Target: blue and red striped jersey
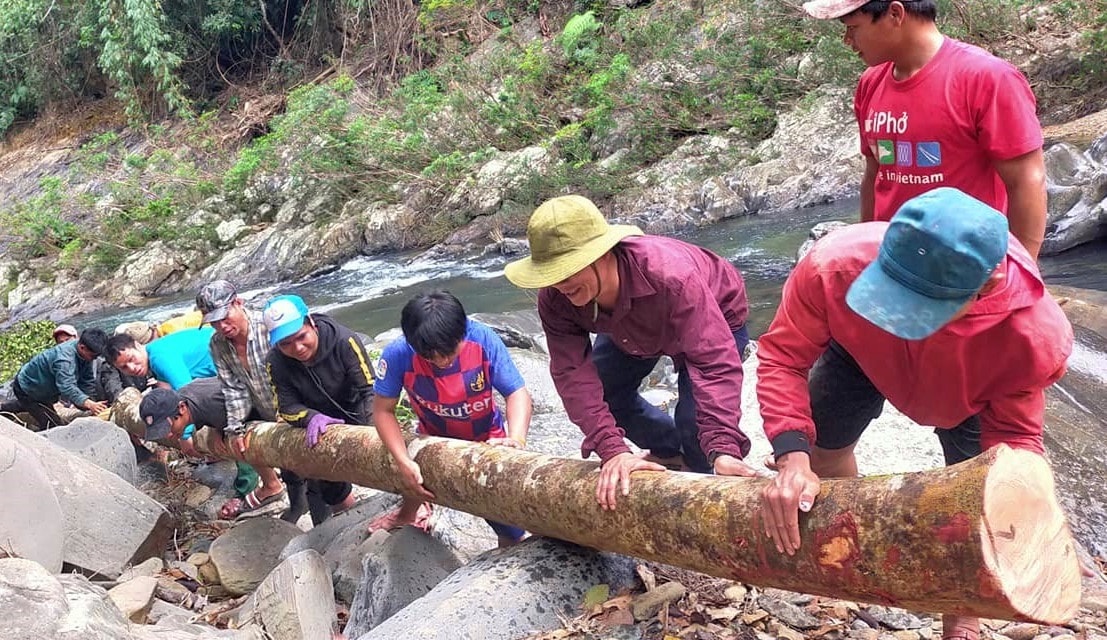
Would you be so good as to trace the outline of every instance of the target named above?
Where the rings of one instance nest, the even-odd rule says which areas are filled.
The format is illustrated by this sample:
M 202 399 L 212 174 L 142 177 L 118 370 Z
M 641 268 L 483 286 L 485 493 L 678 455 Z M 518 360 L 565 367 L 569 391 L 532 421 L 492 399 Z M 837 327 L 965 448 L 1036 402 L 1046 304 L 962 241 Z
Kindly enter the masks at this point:
M 468 319 L 466 334 L 459 346 L 458 355 L 448 367 L 440 368 L 416 353 L 404 337 L 397 338 L 384 349 L 377 367 L 376 394 L 385 398 L 398 398 L 402 389 L 406 391 L 419 421 L 418 431 L 424 434 L 476 441 L 506 436 L 503 414 L 495 403 L 493 389 L 506 397 L 524 386 L 524 381 L 502 340 L 487 325 Z

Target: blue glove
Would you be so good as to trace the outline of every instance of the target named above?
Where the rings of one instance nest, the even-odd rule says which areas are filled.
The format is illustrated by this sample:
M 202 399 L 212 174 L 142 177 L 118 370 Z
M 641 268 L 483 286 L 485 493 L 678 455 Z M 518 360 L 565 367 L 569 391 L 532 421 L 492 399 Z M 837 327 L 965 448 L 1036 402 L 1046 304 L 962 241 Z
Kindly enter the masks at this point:
M 322 435 L 326 433 L 328 426 L 334 424 L 344 424 L 343 420 L 334 418 L 321 413 L 317 413 L 309 419 L 306 431 L 306 443 L 309 448 L 314 448 Z

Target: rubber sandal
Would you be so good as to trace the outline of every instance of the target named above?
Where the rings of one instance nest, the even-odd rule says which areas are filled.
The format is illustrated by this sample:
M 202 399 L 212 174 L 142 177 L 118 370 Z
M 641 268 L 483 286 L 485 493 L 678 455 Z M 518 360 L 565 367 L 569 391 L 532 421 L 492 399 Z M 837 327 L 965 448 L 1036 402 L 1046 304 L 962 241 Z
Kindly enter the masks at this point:
M 286 496 L 286 491 L 283 489 L 277 493 L 260 499 L 257 496 L 257 489 L 254 489 L 243 498 L 234 498 L 226 502 L 220 510 L 220 516 L 224 519 L 236 519 L 241 516 L 258 510 L 279 501 Z M 236 503 L 228 513 L 227 506 L 233 503 Z

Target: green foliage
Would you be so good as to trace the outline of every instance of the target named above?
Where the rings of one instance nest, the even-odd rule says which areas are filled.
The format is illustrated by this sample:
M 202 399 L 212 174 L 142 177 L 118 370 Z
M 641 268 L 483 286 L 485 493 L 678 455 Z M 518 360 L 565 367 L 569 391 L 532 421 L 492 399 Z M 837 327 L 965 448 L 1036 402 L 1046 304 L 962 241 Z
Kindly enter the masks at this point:
M 9 210 L 0 211 L 0 220 L 7 236 L 11 237 L 15 255 L 25 258 L 31 258 L 55 254 L 78 236 L 79 230 L 77 226 L 64 218 L 62 208 L 65 199 L 62 180 L 56 177 L 46 177 L 40 183 L 41 193 L 33 198 L 17 204 Z
M 230 192 L 238 192 L 245 188 L 251 178 L 260 172 L 282 169 L 299 178 L 311 177 L 340 179 L 351 174 L 362 163 L 360 142 L 347 121 L 350 104 L 346 96 L 352 90 L 352 78 L 341 76 L 329 84 L 302 86 L 288 95 L 286 111 L 271 122 L 269 133 L 255 140 L 240 152 L 237 162 L 224 174 L 223 187 Z
M 603 26 L 591 10 L 584 13 L 572 16 L 568 21 L 558 39 L 565 57 L 575 63 L 590 68 L 595 62 L 599 52 L 596 36 Z
M 54 342 L 51 334 L 55 326 L 53 322 L 46 320 L 39 321 L 24 321 L 8 329 L 0 331 L 0 381 L 6 381 L 14 377 L 20 367 L 38 353 L 52 346 Z

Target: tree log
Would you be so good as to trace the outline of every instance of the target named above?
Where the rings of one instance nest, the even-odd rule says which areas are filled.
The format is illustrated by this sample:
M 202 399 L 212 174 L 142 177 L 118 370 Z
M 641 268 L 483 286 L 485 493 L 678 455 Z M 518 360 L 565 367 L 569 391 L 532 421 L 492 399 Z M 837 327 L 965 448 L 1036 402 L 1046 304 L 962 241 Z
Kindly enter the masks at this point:
M 1080 596 L 1080 572 L 1073 540 L 1055 496 L 1053 477 L 1047 461 L 1036 454 L 1001 446 L 954 467 L 901 475 L 825 480 L 812 512 L 800 515 L 802 546 L 794 557 L 778 553 L 761 528 L 759 498 L 765 479 L 723 477 L 673 472 L 636 472 L 630 497 L 622 498 L 615 512 L 601 511 L 594 497 L 598 463 L 456 440 L 420 437 L 408 445 L 437 503 L 581 545 L 657 561 L 752 584 L 925 611 L 1054 624 L 1064 623 L 1076 613 Z M 256 423 L 248 436 L 247 463 L 290 469 L 304 477 L 350 482 L 394 493 L 401 488 L 389 455 L 370 426 L 332 426 L 315 449 L 306 449 L 302 430 L 275 423 Z M 198 449 L 224 456 L 228 452 L 215 431 L 202 428 L 196 437 Z

